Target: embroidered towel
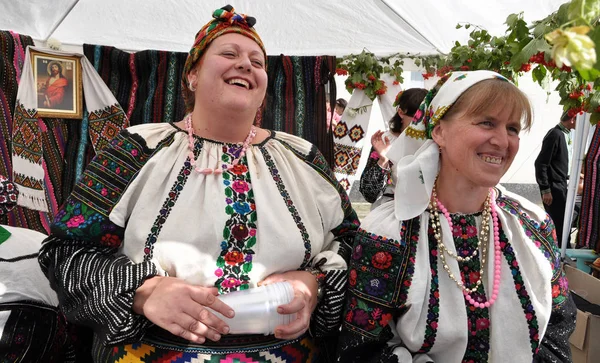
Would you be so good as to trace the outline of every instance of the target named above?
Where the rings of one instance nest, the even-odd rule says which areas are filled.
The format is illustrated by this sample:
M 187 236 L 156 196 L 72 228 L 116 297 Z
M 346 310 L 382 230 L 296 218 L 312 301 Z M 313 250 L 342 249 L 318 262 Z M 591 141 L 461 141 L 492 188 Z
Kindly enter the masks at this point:
M 18 187 L 20 192 L 17 205 L 40 211 L 49 212 L 44 182 L 45 170 L 41 133 L 46 131 L 44 122 L 37 115 L 37 94 L 30 54 L 31 49 L 52 55 L 75 56 L 79 57 L 82 68 L 82 76 L 84 103 L 84 107 L 89 113 L 89 136 L 96 153 L 103 149 L 118 132 L 129 125 L 128 119 L 113 95 L 87 59 L 83 54 L 63 52 L 28 46 L 26 50 L 26 54 L 15 106 L 12 140 L 13 180 Z M 69 120 L 65 122 L 81 122 L 77 120 Z

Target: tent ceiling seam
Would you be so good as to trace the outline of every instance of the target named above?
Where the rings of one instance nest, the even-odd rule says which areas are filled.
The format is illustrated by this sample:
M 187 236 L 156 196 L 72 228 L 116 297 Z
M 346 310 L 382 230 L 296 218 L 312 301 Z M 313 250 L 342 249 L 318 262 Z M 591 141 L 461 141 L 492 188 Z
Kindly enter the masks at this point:
M 380 0 L 386 7 L 400 18 L 409 25 L 410 28 L 412 29 L 419 35 L 428 43 L 438 52 L 443 55 L 447 54 L 440 50 L 440 48 L 433 43 L 433 42 L 428 39 L 430 38 L 425 37 L 423 33 L 416 28 L 413 24 L 406 19 L 400 14 L 391 6 L 389 5 L 387 0 Z
M 75 0 L 74 2 L 64 14 L 60 19 L 53 27 L 46 37 L 46 38 L 42 41 L 47 42 L 50 37 L 52 37 L 52 36 L 59 26 L 63 23 L 66 18 L 77 4 L 79 3 L 79 0 Z

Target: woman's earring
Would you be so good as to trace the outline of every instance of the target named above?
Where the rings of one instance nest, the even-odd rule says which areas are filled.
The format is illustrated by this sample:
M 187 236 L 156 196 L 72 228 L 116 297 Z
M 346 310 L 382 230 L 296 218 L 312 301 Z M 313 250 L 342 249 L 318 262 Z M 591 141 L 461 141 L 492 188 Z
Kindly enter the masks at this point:
M 197 89 L 193 86 L 194 85 L 190 83 L 188 87 L 191 92 L 195 92 L 196 90 Z

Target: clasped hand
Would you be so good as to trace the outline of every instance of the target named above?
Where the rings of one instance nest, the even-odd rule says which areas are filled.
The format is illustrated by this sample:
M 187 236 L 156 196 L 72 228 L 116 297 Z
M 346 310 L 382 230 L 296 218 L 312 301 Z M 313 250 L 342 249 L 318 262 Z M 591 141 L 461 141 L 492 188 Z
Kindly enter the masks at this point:
M 221 334 L 228 334 L 230 329 L 226 322 L 215 315 L 211 310 L 215 311 L 231 319 L 235 314 L 232 309 L 218 298 L 218 291 L 215 287 L 208 288 L 190 284 L 180 279 L 172 277 L 155 276 L 147 280 L 136 290 L 133 307 L 134 312 L 144 316 L 153 323 L 175 335 L 196 343 L 202 344 L 208 339 L 216 342 L 221 338 Z M 278 314 L 297 314 L 297 319 L 286 325 L 280 325 L 275 328 L 275 336 L 280 339 L 294 339 L 304 334 L 310 325 L 311 315 L 317 304 L 317 291 L 318 287 L 315 277 L 307 271 L 292 271 L 284 273 L 271 275 L 258 284 L 264 285 L 287 280 L 294 288 L 294 297 L 291 302 L 278 307 Z
M 207 338 L 215 342 L 221 338 L 221 334 L 229 333 L 229 326 L 221 319 L 211 312 L 208 308 L 230 318 L 234 317 L 234 311 L 227 305 L 217 298 L 218 291 L 215 287 L 208 288 L 190 284 L 179 278 L 156 276 L 147 280 L 136 290 L 133 307 L 134 312 L 144 316 L 153 323 L 175 335 L 196 343 L 203 344 Z

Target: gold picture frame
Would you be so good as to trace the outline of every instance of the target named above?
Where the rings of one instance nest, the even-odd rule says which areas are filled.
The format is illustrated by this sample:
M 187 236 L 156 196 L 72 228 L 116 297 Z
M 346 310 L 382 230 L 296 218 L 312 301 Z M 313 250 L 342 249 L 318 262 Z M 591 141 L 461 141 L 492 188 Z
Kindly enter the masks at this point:
M 38 117 L 49 118 L 57 118 L 82 119 L 83 115 L 82 98 L 82 73 L 80 59 L 76 56 L 66 56 L 50 54 L 38 51 L 30 50 L 34 79 L 37 95 L 37 105 Z

